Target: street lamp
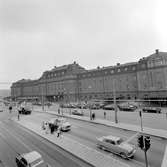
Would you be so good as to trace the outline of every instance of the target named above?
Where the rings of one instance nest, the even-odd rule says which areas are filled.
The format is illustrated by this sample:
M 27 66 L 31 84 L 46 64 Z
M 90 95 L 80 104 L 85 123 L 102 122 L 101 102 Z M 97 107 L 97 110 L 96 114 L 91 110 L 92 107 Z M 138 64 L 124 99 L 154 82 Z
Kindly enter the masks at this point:
M 113 80 L 113 93 L 114 103 L 115 117 L 115 123 L 118 123 L 117 112 L 116 98 L 115 84 L 115 77 Z
M 91 105 L 89 105 L 90 116 L 90 120 L 92 120 L 92 116 Z M 92 87 L 90 84 L 88 87 L 89 91 Z
M 42 100 L 41 98 L 42 102 L 42 111 L 44 111 L 44 94 L 43 85 L 42 87 Z

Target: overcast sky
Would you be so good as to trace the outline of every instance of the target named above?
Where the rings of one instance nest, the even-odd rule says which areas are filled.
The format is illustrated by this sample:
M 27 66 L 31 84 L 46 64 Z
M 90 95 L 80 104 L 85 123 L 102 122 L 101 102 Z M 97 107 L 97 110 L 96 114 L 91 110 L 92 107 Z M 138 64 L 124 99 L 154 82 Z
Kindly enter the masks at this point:
M 53 67 L 71 63 L 75 61 L 87 69 L 95 68 L 98 66 L 110 66 L 118 63 L 134 62 L 153 53 L 157 48 L 161 51 L 167 51 L 167 24 L 166 20 L 167 16 L 166 10 L 167 2 L 166 0 L 0 0 L 0 84 L 0 89 L 5 88 L 10 88 L 11 84 L 3 84 L 2 82 L 14 82 L 23 78 L 28 79 L 38 79 L 44 71 L 52 69 Z

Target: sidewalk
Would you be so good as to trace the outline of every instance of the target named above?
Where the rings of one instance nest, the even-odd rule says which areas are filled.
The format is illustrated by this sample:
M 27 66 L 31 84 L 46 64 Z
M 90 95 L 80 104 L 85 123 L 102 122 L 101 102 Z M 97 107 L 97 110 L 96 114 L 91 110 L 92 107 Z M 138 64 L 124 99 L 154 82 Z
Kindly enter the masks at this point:
M 167 132 L 166 130 L 156 129 L 145 127 L 143 127 L 143 131 L 141 131 L 141 127 L 136 125 L 121 123 L 116 124 L 116 123 L 106 120 L 102 119 L 98 119 L 98 118 L 92 121 L 91 121 L 89 117 L 82 116 L 70 115 L 66 113 L 62 113 L 64 114 L 60 116 L 69 117 L 75 119 L 76 119 L 89 122 L 97 124 L 101 124 L 104 125 L 118 128 L 132 131 L 139 132 L 149 135 L 162 138 L 165 139 L 167 139 Z M 35 109 L 35 111 L 41 112 L 45 112 L 56 115 L 60 115 L 55 111 L 43 111 L 40 109 Z
M 72 153 L 75 156 L 92 165 L 92 166 L 99 167 L 130 167 L 130 166 L 111 157 L 112 156 L 105 155 L 99 152 L 80 143 L 67 137 L 63 136 L 62 136 L 58 138 L 53 134 L 46 134 L 44 130 L 41 129 L 41 125 L 31 122 L 28 120 L 25 119 L 28 117 L 21 117 L 23 118 L 19 121 L 18 122 L 16 118 L 13 118 L 13 120 L 26 128 L 32 131 L 46 139 L 51 142 L 62 148 L 68 152 Z

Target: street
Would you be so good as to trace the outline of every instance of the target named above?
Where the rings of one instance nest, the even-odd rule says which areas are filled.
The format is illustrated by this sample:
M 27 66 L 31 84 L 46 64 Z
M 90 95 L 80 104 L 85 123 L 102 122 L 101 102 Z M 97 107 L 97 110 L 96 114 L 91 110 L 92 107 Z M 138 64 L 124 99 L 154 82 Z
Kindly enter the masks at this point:
M 43 157 L 43 159 L 53 167 L 55 166 L 58 167 L 68 167 L 66 166 L 75 167 L 90 167 L 90 165 L 75 157 L 51 143 L 37 135 L 21 127 L 20 126 L 9 119 L 10 118 L 16 114 L 14 113 L 9 114 L 8 111 L 3 111 L 5 112 L 0 113 L 0 159 L 1 161 L 0 166 L 4 167 L 16 167 L 15 158 L 16 157 L 18 153 L 24 153 L 29 152 L 35 150 L 39 152 Z
M 121 137 L 125 140 L 129 138 L 134 135 L 135 135 L 135 132 L 128 131 L 115 128 L 111 127 L 107 127 L 102 125 L 94 124 L 82 121 L 72 119 L 68 118 L 68 120 L 72 125 L 72 129 L 70 132 L 64 133 L 62 134 L 68 137 L 78 141 L 83 144 L 109 155 L 132 166 L 145 166 L 144 163 L 145 161 L 144 156 L 144 152 L 139 149 L 136 151 L 134 159 L 128 161 L 121 158 L 111 153 L 106 152 L 101 150 L 96 147 L 96 138 L 99 137 L 106 135 L 112 134 L 112 135 Z M 160 138 L 151 137 L 151 147 L 147 154 L 148 154 L 148 157 L 149 165 L 153 167 L 158 167 L 162 164 L 161 163 L 163 157 L 165 146 L 167 142 L 166 140 L 158 139 Z M 47 120 L 54 117 L 54 115 L 47 114 L 43 113 L 36 113 L 31 116 L 26 117 L 26 120 L 33 121 L 31 122 L 38 123 L 40 126 L 42 121 Z M 137 145 L 137 139 L 136 137 L 130 142 L 132 143 L 136 145 Z

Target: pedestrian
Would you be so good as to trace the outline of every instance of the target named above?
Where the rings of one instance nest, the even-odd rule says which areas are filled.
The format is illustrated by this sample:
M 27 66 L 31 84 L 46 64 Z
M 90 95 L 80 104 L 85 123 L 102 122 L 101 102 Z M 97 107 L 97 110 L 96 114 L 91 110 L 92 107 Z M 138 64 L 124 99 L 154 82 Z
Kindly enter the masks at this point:
M 92 112 L 90 108 L 90 120 L 92 120 Z
M 96 119 L 95 118 L 95 113 L 93 111 L 92 116 L 92 120 Z
M 104 110 L 104 119 L 106 119 L 106 112 Z
M 58 114 L 60 114 L 60 108 L 58 108 Z
M 45 133 L 48 134 L 49 132 L 49 126 L 48 122 L 45 126 Z
M 59 126 L 57 130 L 57 136 L 58 138 L 61 134 L 61 127 Z
M 18 122 L 20 119 L 20 115 L 18 111 Z
M 45 130 L 45 123 L 46 122 L 42 121 L 42 130 Z
M 12 106 L 9 106 L 9 111 L 11 114 L 12 110 Z
M 54 132 L 54 125 L 52 124 L 50 124 L 50 131 L 52 135 Z

